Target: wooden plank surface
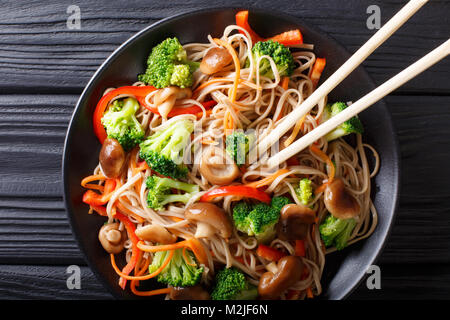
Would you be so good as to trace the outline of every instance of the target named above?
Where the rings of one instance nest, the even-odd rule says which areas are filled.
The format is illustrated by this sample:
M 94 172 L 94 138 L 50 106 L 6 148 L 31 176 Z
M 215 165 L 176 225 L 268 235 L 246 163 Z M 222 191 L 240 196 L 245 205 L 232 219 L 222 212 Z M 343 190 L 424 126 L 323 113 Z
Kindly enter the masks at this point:
M 115 48 L 136 32 L 161 19 L 171 15 L 201 8 L 220 6 L 237 7 L 246 6 L 279 10 L 302 18 L 305 22 L 323 30 L 343 44 L 353 53 L 375 32 L 366 28 L 367 10 L 368 5 L 378 5 L 381 10 L 381 20 L 385 23 L 402 5 L 404 0 L 386 1 L 318 1 L 314 0 L 292 1 L 284 1 L 281 6 L 278 1 L 252 1 L 230 0 L 226 2 L 203 0 L 190 1 L 172 0 L 169 5 L 162 1 L 105 1 L 103 5 L 86 0 L 76 1 L 81 11 L 81 30 L 69 30 L 66 25 L 68 6 L 75 3 L 69 1 L 44 1 L 32 0 L 11 2 L 0 11 L 0 75 L 0 93 L 51 92 L 79 93 L 96 69 Z M 405 67 L 445 40 L 450 33 L 450 26 L 448 15 L 450 11 L 450 0 L 440 1 L 431 1 L 369 58 L 364 64 L 377 83 L 380 83 Z M 403 87 L 398 92 L 422 92 L 445 93 L 450 91 L 450 84 L 447 76 L 450 71 L 450 61 L 445 61 Z
M 0 5 L 0 137 L 0 280 L 0 298 L 66 298 L 107 299 L 111 297 L 97 281 L 85 263 L 71 232 L 62 201 L 61 161 L 64 138 L 73 108 L 84 85 L 107 56 L 121 43 L 137 31 L 164 17 L 198 8 L 218 6 L 245 6 L 245 2 L 232 0 L 226 2 L 199 0 L 187 2 L 176 0 L 169 4 L 159 1 L 144 2 L 140 1 L 92 3 L 86 0 L 78 1 L 81 10 L 82 30 L 68 30 L 66 26 L 67 8 L 73 2 L 52 0 L 43 4 L 39 1 L 16 2 Z M 446 298 L 450 292 L 450 199 L 449 195 L 450 163 L 450 63 L 448 59 L 397 91 L 386 100 L 393 117 L 401 147 L 402 175 L 400 203 L 394 228 L 379 262 L 382 268 L 383 290 L 370 292 L 363 285 L 350 296 L 357 299 L 386 298 Z M 450 0 L 436 1 L 428 4 L 390 40 L 365 62 L 365 67 L 378 84 L 445 40 L 450 33 Z M 402 1 L 316 1 L 311 0 L 274 2 L 264 1 L 248 2 L 249 6 L 281 10 L 303 18 L 308 23 L 325 31 L 353 52 L 375 31 L 365 28 L 367 5 L 380 5 L 383 23 L 401 7 Z M 82 265 L 83 290 L 68 290 L 65 285 L 66 267 L 72 264 Z

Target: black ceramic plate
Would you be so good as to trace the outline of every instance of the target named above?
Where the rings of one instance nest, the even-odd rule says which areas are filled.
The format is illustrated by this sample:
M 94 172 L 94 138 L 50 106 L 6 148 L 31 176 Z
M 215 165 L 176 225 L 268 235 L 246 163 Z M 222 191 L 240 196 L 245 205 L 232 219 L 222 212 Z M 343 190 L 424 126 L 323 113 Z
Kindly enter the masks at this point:
M 100 145 L 93 131 L 92 118 L 95 106 L 106 88 L 128 85 L 136 81 L 138 75 L 144 71 L 147 57 L 152 47 L 169 36 L 177 36 L 182 43 L 193 42 L 206 42 L 208 34 L 219 38 L 227 25 L 234 24 L 235 9 L 208 9 L 175 16 L 161 21 L 145 29 L 134 36 L 117 49 L 102 65 L 94 75 L 83 92 L 78 102 L 71 121 L 66 139 L 63 160 L 64 199 L 73 231 L 90 267 L 105 286 L 118 298 L 131 298 L 129 291 L 122 291 L 117 284 L 118 277 L 110 266 L 109 258 L 97 239 L 97 233 L 105 219 L 95 215 L 87 215 L 88 207 L 81 201 L 83 190 L 80 185 L 82 178 L 90 174 L 97 164 Z M 381 168 L 373 183 L 373 199 L 379 214 L 379 224 L 371 237 L 340 252 L 328 255 L 324 275 L 322 280 L 323 292 L 321 299 L 341 299 L 347 296 L 360 282 L 369 266 L 374 263 L 382 248 L 391 227 L 397 202 L 399 182 L 399 163 L 397 142 L 390 116 L 386 106 L 382 101 L 363 112 L 360 116 L 365 128 L 364 140 L 372 145 L 378 150 L 381 160 Z M 320 57 L 326 57 L 327 64 L 323 78 L 328 77 L 351 56 L 346 50 L 332 39 L 320 32 L 304 24 L 300 19 L 281 13 L 252 9 L 250 13 L 250 24 L 261 36 L 268 36 L 294 28 L 300 28 L 305 42 L 315 44 L 314 52 Z M 359 67 L 331 93 L 330 100 L 355 101 L 364 94 L 375 88 L 374 84 L 364 69 Z

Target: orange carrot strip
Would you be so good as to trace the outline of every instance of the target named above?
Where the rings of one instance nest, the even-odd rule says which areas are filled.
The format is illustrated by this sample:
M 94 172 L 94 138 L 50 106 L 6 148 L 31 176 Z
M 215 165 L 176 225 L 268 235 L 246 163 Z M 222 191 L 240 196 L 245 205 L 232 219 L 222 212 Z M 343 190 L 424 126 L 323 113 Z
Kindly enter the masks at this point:
M 107 178 L 104 175 L 100 174 L 96 175 L 91 175 L 84 178 L 81 182 L 81 186 L 83 186 L 83 187 L 88 183 L 93 181 L 104 180 Z
M 304 121 L 306 117 L 306 115 L 304 115 L 296 124 L 290 136 L 284 142 L 284 147 L 288 147 L 295 139 L 303 126 Z
M 245 185 L 251 187 L 255 188 L 259 188 L 263 186 L 267 185 L 271 183 L 278 177 L 281 175 L 286 173 L 290 171 L 287 169 L 281 169 L 274 173 L 274 174 L 260 180 L 256 181 L 247 184 Z
M 233 104 L 236 100 L 236 96 L 237 92 L 238 84 L 240 80 L 240 64 L 239 59 L 234 48 L 227 42 L 217 38 L 212 39 L 219 45 L 227 49 L 231 55 L 233 59 L 235 67 L 235 73 L 236 73 L 234 81 L 232 94 L 230 99 Z
M 151 296 L 163 294 L 168 294 L 171 292 L 171 288 L 167 288 L 157 289 L 149 291 L 137 291 L 133 285 L 132 289 L 131 289 L 134 294 L 138 296 Z
M 158 275 L 168 264 L 171 260 L 173 256 L 174 252 L 173 250 L 170 250 L 168 257 L 167 257 L 162 265 L 156 270 L 152 273 L 144 276 L 130 276 L 122 272 L 117 266 L 115 262 L 115 259 L 114 254 L 110 254 L 111 266 L 112 264 L 113 268 L 118 275 L 125 279 L 130 280 L 147 280 L 152 278 Z
M 310 148 L 311 152 L 312 152 L 318 156 L 322 161 L 326 162 L 327 165 L 330 171 L 328 174 L 328 178 L 327 182 L 318 187 L 315 191 L 315 195 L 323 191 L 326 187 L 329 184 L 334 180 L 335 174 L 335 168 L 333 163 L 327 154 L 326 154 L 316 146 L 311 144 Z
M 307 292 L 306 290 L 307 296 L 307 297 L 311 299 L 314 298 L 314 297 L 311 287 L 308 287 Z
M 281 83 L 281 87 L 285 90 L 287 90 L 289 85 L 290 78 L 287 76 L 286 76 L 282 78 Z
M 324 58 L 317 58 L 309 75 L 310 78 L 313 83 L 313 87 L 316 88 L 320 79 L 322 73 L 325 67 L 326 63 L 326 59 Z

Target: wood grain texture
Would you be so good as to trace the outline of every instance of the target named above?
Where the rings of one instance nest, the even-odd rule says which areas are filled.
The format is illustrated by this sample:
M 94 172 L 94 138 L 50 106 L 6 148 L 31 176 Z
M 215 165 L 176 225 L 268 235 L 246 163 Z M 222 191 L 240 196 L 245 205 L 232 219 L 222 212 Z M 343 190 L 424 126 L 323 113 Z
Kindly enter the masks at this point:
M 305 22 L 323 30 L 336 39 L 353 53 L 375 32 L 366 27 L 368 5 L 377 5 L 381 8 L 382 23 L 386 22 L 403 4 L 404 0 L 386 1 L 362 1 L 358 0 L 340 1 L 286 1 L 281 5 L 275 1 L 253 1 L 231 0 L 226 2 L 204 0 L 188 1 L 172 0 L 169 4 L 162 1 L 109 1 L 99 5 L 87 0 L 76 1 L 81 10 L 81 30 L 71 30 L 67 28 L 66 21 L 69 16 L 66 12 L 68 6 L 75 4 L 71 1 L 40 1 L 39 0 L 11 2 L 0 11 L 0 93 L 51 93 L 55 92 L 76 93 L 80 92 L 94 72 L 107 56 L 134 33 L 155 22 L 168 16 L 200 8 L 221 6 L 265 8 L 285 12 L 302 18 Z M 447 39 L 450 32 L 449 14 L 450 10 L 450 1 L 444 1 L 431 1 L 369 58 L 364 64 L 377 83 L 381 83 L 413 62 Z M 446 60 L 398 90 L 398 92 L 416 93 L 420 92 L 446 93 L 450 92 L 448 77 L 450 70 L 450 61 Z
M 30 1 L 0 3 L 0 142 L 0 281 L 0 299 L 12 298 L 27 299 L 107 299 L 112 298 L 97 281 L 85 263 L 72 234 L 65 211 L 62 196 L 61 164 L 64 139 L 72 111 L 81 91 L 96 69 L 113 50 L 137 31 L 167 16 L 199 8 L 223 6 L 236 7 L 257 7 L 283 11 L 301 17 L 309 24 L 325 31 L 353 52 L 375 32 L 366 28 L 367 5 L 380 5 L 383 23 L 401 7 L 403 0 L 383 1 L 287 1 L 279 2 L 230 0 L 226 2 L 201 0 L 189 1 L 109 1 L 92 3 L 86 0 L 76 1 L 81 10 L 81 30 L 70 30 L 66 28 L 67 8 L 73 1 Z M 392 233 L 378 262 L 382 270 L 382 290 L 368 290 L 363 284 L 350 297 L 358 299 L 409 298 L 443 299 L 450 295 L 450 177 L 449 156 L 450 136 L 450 60 L 447 59 L 410 82 L 386 99 L 394 120 L 401 147 L 402 179 L 399 209 Z M 377 83 L 381 83 L 445 40 L 450 32 L 450 0 L 435 0 L 430 2 L 363 64 Z M 67 290 L 65 268 L 71 264 L 82 265 L 82 290 Z
M 0 300 L 9 299 L 41 299 L 48 300 L 59 299 L 108 300 L 113 298 L 105 288 L 99 284 L 96 278 L 88 267 L 81 267 L 81 289 L 68 289 L 66 283 L 68 276 L 66 272 L 68 266 L 16 265 L 3 265 L 0 272 Z M 448 265 L 427 264 L 422 266 L 418 270 L 406 269 L 402 266 L 394 265 L 380 265 L 381 275 L 381 289 L 368 290 L 365 281 L 348 297 L 352 300 L 381 299 L 426 299 L 430 300 L 441 299 L 447 299 L 450 294 L 450 274 Z

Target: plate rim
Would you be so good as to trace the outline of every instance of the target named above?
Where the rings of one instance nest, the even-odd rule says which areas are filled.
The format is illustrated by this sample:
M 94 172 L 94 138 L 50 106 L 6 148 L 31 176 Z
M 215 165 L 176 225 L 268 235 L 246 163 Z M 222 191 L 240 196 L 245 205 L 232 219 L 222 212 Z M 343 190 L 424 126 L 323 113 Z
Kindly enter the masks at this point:
M 308 28 L 319 33 L 325 38 L 343 50 L 351 57 L 351 54 L 344 45 L 339 42 L 333 37 L 319 27 L 302 21 L 300 22 L 301 17 L 297 17 L 277 9 L 270 9 L 248 6 L 243 6 L 238 8 L 227 6 L 213 6 L 197 9 L 183 11 L 159 20 L 145 27 L 141 30 L 135 33 L 122 43 L 107 57 L 90 78 L 81 93 L 75 105 L 68 127 L 65 138 L 61 164 L 62 174 L 63 200 L 66 214 L 68 218 L 71 230 L 86 263 L 99 281 L 115 299 L 120 299 L 124 296 L 120 296 L 108 281 L 100 273 L 93 262 L 86 253 L 87 251 L 83 242 L 74 226 L 74 213 L 69 202 L 70 197 L 69 194 L 68 177 L 69 171 L 68 164 L 69 142 L 73 135 L 73 124 L 81 109 L 81 104 L 84 99 L 87 92 L 94 88 L 93 85 L 100 73 L 107 69 L 112 60 L 117 56 L 138 38 L 152 29 L 169 21 L 206 12 L 212 12 L 248 10 L 252 12 L 258 12 L 262 14 L 268 14 Z M 376 249 L 376 253 L 372 255 L 368 265 L 373 265 L 379 258 L 382 253 L 391 234 L 396 219 L 399 203 L 399 199 L 401 183 L 401 163 L 399 143 L 396 128 L 392 116 L 385 99 L 377 101 L 385 111 L 392 132 L 393 154 L 393 164 L 396 183 L 394 187 L 394 202 L 391 209 L 389 222 L 383 239 L 377 243 Z M 366 270 L 358 273 L 351 282 L 350 289 L 340 295 L 334 300 L 340 300 L 345 299 L 358 288 L 365 278 Z M 363 65 L 359 66 L 368 78 L 369 85 L 376 89 L 375 81 L 366 70 Z

